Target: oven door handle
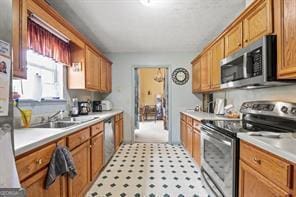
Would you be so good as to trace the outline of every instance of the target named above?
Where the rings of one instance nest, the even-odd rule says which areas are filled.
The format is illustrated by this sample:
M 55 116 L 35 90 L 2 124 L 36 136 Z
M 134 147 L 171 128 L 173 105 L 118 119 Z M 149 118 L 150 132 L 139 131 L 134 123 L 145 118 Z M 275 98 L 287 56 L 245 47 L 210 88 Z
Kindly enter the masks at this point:
M 219 138 L 218 135 L 216 138 L 215 134 L 214 134 L 210 131 L 204 128 L 202 128 L 202 136 L 205 138 L 210 139 L 216 142 L 225 144 L 226 145 L 231 147 L 232 143 L 228 141 L 227 141 L 224 139 Z

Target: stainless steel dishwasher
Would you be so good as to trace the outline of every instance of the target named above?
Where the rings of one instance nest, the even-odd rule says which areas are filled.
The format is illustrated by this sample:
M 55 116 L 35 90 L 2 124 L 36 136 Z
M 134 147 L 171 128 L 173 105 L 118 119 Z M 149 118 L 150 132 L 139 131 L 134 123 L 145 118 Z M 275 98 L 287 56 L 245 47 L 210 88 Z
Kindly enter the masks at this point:
M 104 156 L 104 164 L 108 163 L 115 151 L 114 134 L 114 119 L 113 117 L 104 121 Z

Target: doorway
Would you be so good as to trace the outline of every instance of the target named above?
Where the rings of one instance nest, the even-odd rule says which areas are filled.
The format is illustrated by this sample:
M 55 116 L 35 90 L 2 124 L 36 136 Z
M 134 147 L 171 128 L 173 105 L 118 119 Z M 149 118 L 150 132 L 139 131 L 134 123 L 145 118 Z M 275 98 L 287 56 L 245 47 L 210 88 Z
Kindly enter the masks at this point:
M 169 111 L 168 102 L 169 98 L 168 91 L 168 67 L 137 67 L 134 72 L 135 74 L 135 79 L 134 100 L 135 104 L 134 108 L 135 112 L 134 125 L 134 141 L 137 143 L 168 143 L 169 139 Z

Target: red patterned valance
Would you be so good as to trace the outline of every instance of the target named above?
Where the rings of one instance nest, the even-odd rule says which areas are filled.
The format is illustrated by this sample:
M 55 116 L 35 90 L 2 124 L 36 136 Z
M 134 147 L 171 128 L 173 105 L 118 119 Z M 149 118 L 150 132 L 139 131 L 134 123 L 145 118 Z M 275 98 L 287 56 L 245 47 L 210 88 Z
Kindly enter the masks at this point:
M 28 48 L 41 55 L 51 58 L 56 61 L 59 62 L 63 63 L 67 65 L 70 65 L 70 47 L 69 43 L 65 42 L 33 21 L 29 19 L 28 20 Z

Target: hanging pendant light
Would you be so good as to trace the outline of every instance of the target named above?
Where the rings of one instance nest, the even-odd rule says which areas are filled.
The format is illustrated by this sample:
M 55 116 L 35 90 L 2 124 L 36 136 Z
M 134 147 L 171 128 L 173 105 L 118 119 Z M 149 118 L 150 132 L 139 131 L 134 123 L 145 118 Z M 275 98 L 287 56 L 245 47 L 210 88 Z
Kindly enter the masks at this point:
M 164 77 L 163 76 L 160 68 L 159 67 L 156 75 L 154 79 L 156 82 L 160 82 L 159 83 L 164 81 Z

